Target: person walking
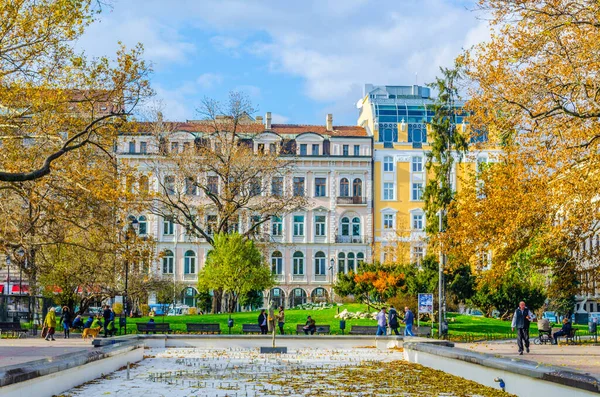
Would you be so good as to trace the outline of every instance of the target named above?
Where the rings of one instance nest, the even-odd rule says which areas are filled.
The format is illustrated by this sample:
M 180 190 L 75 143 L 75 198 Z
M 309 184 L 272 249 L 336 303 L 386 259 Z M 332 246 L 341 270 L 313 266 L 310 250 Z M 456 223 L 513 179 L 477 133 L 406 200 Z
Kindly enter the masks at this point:
M 376 316 L 377 320 L 377 329 L 376 336 L 385 335 L 387 334 L 387 317 L 386 308 L 382 307 L 380 311 Z
M 104 337 L 106 338 L 108 335 L 109 330 L 108 329 L 108 325 L 110 321 L 111 314 L 111 310 L 109 305 L 105 305 L 104 308 L 103 314 L 104 324 Z
M 267 320 L 267 316 L 265 312 L 265 309 L 261 309 L 261 311 L 258 317 L 258 323 L 260 327 L 261 331 L 261 334 L 267 334 L 268 332 Z
M 285 315 L 283 306 L 280 306 L 279 308 L 279 312 L 277 317 L 279 330 L 281 335 L 284 335 L 284 329 L 285 319 Z
M 410 307 L 405 307 L 405 314 L 404 321 L 405 325 L 404 336 L 414 336 L 412 329 L 414 321 L 414 315 L 410 309 L 408 308 Z
M 72 316 L 70 311 L 68 307 L 65 305 L 62 309 L 62 313 L 60 319 L 60 324 L 62 325 L 64 332 L 64 338 L 66 339 L 70 337 L 70 328 L 72 324 Z
M 396 310 L 393 305 L 391 305 L 388 314 L 388 320 L 389 326 L 392 331 L 395 335 L 399 335 L 398 326 L 399 328 L 398 315 L 398 314 Z
M 48 341 L 50 340 L 55 341 L 54 336 L 56 324 L 56 317 L 55 308 L 51 307 L 48 312 L 45 318 L 43 326 L 48 330 L 46 334 L 45 340 Z
M 529 352 L 529 345 L 530 347 L 529 338 L 529 323 L 531 322 L 532 318 L 531 314 L 529 310 L 526 306 L 524 301 L 521 301 L 513 316 L 511 328 L 513 332 L 517 328 L 517 343 L 518 347 L 519 355 L 523 355 L 524 347 L 528 354 Z

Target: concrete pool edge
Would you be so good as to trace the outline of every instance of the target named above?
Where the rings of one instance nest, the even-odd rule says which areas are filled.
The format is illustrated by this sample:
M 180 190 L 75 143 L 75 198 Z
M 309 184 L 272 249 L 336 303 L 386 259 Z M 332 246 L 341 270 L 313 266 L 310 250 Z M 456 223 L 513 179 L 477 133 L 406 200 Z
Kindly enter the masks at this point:
M 600 379 L 592 375 L 569 368 L 544 365 L 529 361 L 495 356 L 491 354 L 475 352 L 457 348 L 417 342 L 405 342 L 404 347 L 404 357 L 407 361 L 419 364 L 465 378 L 487 386 L 498 388 L 500 383 L 495 380 L 502 379 L 506 384 L 506 391 L 520 396 L 541 395 L 563 391 L 570 396 L 590 396 L 600 394 Z
M 2 367 L 0 369 L 0 394 L 4 397 L 49 396 L 60 394 L 71 388 L 85 383 L 117 370 L 127 365 L 127 362 L 137 362 L 143 359 L 144 344 L 137 341 L 124 341 L 119 343 L 92 350 L 70 353 L 25 363 Z

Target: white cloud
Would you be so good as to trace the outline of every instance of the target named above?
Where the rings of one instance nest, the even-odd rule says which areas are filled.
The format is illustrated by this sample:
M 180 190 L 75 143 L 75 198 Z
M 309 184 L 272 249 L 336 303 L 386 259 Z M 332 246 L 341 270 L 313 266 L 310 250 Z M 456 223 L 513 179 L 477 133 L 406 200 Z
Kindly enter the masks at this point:
M 209 89 L 219 84 L 223 81 L 223 77 L 221 74 L 217 73 L 203 73 L 197 78 L 196 82 L 204 89 Z
M 174 121 L 181 121 L 192 118 L 195 113 L 195 104 L 190 102 L 187 98 L 197 93 L 196 83 L 192 82 L 185 82 L 174 89 L 166 88 L 159 84 L 155 84 L 154 88 L 156 92 L 156 99 L 162 104 L 162 110 L 166 119 Z
M 290 118 L 280 114 L 274 113 L 272 113 L 272 123 L 275 124 L 285 124 L 289 122 Z

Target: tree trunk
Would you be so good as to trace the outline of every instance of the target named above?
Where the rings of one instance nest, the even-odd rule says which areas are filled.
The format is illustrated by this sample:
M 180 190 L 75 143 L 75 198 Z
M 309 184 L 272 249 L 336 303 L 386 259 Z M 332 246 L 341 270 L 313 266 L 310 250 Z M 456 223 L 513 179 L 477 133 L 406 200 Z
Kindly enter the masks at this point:
M 223 294 L 222 290 L 214 290 L 213 293 L 212 306 L 211 310 L 212 314 L 216 314 L 221 312 L 222 300 Z

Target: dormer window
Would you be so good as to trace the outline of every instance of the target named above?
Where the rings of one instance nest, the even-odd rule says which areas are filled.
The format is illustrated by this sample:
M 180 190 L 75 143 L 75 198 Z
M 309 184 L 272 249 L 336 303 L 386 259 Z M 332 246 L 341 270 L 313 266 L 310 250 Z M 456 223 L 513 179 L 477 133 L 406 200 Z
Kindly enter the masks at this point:
M 276 154 L 277 152 L 277 145 L 274 143 L 270 143 L 269 146 L 269 152 L 272 154 Z
M 300 156 L 306 156 L 307 154 L 307 144 L 300 144 Z
M 312 144 L 312 150 L 311 154 L 314 155 L 319 155 L 319 144 Z
M 257 146 L 257 151 L 259 154 L 263 154 L 264 153 L 265 145 L 261 143 L 260 142 Z

